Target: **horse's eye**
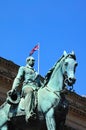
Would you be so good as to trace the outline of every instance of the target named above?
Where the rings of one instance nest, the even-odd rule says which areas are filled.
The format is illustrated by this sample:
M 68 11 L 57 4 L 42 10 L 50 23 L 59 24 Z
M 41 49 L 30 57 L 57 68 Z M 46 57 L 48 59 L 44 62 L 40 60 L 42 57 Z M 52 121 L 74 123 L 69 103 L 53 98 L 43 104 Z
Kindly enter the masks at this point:
M 65 66 L 68 66 L 68 62 L 65 62 Z

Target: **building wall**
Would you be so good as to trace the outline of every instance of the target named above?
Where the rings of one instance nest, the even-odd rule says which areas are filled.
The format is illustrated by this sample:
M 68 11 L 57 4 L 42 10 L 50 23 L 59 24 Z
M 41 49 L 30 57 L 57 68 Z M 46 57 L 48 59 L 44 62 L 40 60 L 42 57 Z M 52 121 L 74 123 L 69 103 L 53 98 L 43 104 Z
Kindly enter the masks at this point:
M 1 104 L 6 100 L 7 92 L 11 89 L 12 83 L 17 73 L 19 66 L 15 64 L 11 61 L 5 59 L 1 57 L 0 58 L 0 104 Z
M 86 130 L 86 99 L 85 97 L 81 97 L 81 96 L 73 92 L 69 93 L 68 94 L 66 97 L 68 99 L 69 103 L 69 110 L 66 118 L 65 129 L 68 130 Z M 7 92 L 11 89 L 13 81 L 18 71 L 19 66 L 14 63 L 13 62 L 8 60 L 1 57 L 0 58 L 0 105 L 4 103 L 6 99 L 7 95 Z M 41 79 L 42 80 L 43 80 L 42 76 Z
M 86 130 L 86 122 L 85 124 L 86 120 L 86 98 L 85 97 L 81 97 L 81 96 L 75 93 L 69 93 L 67 98 L 68 98 L 70 104 L 69 109 L 68 116 L 67 114 L 66 122 L 67 126 L 69 126 L 75 129 L 76 130 Z

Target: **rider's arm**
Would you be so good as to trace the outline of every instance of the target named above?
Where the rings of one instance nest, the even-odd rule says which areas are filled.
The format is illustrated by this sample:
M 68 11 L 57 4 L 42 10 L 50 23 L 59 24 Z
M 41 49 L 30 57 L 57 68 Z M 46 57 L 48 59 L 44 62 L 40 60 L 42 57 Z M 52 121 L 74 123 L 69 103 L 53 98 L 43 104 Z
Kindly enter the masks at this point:
M 42 81 L 41 80 L 41 75 L 39 75 L 37 76 L 38 84 L 39 88 L 43 86 L 44 85 Z
M 16 90 L 20 84 L 22 79 L 24 75 L 24 67 L 23 66 L 19 68 L 18 73 L 15 79 L 14 80 L 12 87 L 12 90 Z

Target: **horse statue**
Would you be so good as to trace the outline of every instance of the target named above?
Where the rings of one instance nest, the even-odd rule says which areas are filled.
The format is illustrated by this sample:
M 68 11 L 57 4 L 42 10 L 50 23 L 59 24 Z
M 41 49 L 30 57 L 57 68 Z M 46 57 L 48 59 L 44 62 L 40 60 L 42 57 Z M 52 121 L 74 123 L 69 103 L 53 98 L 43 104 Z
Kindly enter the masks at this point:
M 75 77 L 75 71 L 77 64 L 76 60 L 76 56 L 75 56 L 74 52 L 72 52 L 68 54 L 67 53 L 65 50 L 61 58 L 57 61 L 53 67 L 47 74 L 45 78 L 44 86 L 39 89 L 37 93 L 37 103 L 36 109 L 39 119 L 42 114 L 46 122 L 47 130 L 56 130 L 55 111 L 57 108 L 61 99 L 61 93 L 64 92 L 65 88 L 68 86 L 72 87 L 76 80 Z M 7 121 L 8 123 L 9 117 L 9 113 L 11 105 L 7 102 L 5 102 L 0 108 L 0 130 L 7 130 L 8 128 Z M 21 105 L 21 99 L 20 102 L 18 106 L 17 113 L 17 114 L 21 112 L 20 103 Z

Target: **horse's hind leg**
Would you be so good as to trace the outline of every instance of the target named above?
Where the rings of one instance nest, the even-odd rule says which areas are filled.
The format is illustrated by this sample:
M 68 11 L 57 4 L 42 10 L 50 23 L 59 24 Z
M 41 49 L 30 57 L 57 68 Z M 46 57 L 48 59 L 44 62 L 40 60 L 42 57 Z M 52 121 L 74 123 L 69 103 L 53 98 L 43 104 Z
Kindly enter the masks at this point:
M 56 130 L 56 125 L 54 115 L 54 111 L 52 107 L 46 114 L 45 116 L 46 120 L 47 129 L 50 130 Z

